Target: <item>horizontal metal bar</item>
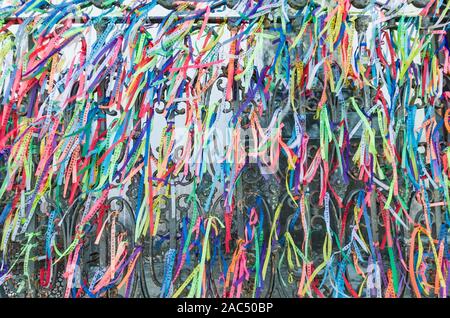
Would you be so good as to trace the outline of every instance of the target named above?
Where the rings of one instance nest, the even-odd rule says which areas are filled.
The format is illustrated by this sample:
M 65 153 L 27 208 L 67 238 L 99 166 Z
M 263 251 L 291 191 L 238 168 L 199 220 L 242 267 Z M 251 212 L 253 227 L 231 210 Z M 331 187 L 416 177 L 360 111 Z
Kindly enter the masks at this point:
M 220 24 L 228 21 L 229 22 L 237 21 L 242 17 L 236 16 L 212 16 L 208 17 L 208 24 Z M 145 24 L 151 24 L 162 23 L 168 16 L 151 16 L 145 18 Z M 129 24 L 126 18 L 122 17 L 102 17 L 100 20 L 101 22 L 106 23 L 111 19 L 115 18 L 114 24 Z M 21 24 L 27 17 L 8 17 L 4 19 L 6 23 L 17 24 Z M 72 23 L 81 24 L 88 22 L 91 19 L 96 17 L 70 17 Z M 188 16 L 183 16 L 179 15 L 178 17 L 180 21 L 181 20 L 187 18 L 187 21 L 195 18 Z M 439 17 L 430 17 L 429 22 L 432 23 L 437 21 Z M 390 19 L 396 22 L 400 20 L 400 16 Z M 449 14 L 442 20 L 445 21 L 450 19 Z M 197 17 L 197 21 L 203 21 L 203 17 Z M 355 13 L 354 15 L 366 16 L 363 14 Z M 61 20 L 65 21 L 66 19 Z
M 221 17 L 223 16 L 218 17 L 210 16 L 207 23 L 218 24 L 234 19 L 238 19 L 240 17 Z M 99 20 L 103 22 L 107 22 L 114 18 L 115 18 L 114 24 L 126 24 L 130 23 L 125 18 L 121 17 L 104 17 Z M 168 17 L 164 16 L 153 16 L 145 18 L 145 23 L 151 24 L 152 23 L 161 23 Z M 20 24 L 27 18 L 12 17 L 10 18 L 6 18 L 5 23 Z M 87 22 L 92 18 L 74 17 L 69 19 L 71 19 L 72 23 L 85 23 Z M 181 21 L 184 17 L 179 17 Z M 198 19 L 201 20 L 203 19 Z

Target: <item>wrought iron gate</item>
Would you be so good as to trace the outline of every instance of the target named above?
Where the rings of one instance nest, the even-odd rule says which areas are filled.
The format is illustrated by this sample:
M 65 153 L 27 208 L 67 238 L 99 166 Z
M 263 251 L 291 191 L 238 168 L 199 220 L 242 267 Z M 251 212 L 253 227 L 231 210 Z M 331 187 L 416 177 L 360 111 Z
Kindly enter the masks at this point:
M 6 297 L 272 297 L 446 297 L 448 219 L 447 140 L 448 40 L 447 1 L 401 1 L 391 6 L 373 1 L 180 1 L 144 1 L 127 5 L 122 2 L 76 0 L 57 4 L 47 1 L 25 1 L 0 8 L 2 128 L 0 136 L 0 221 L 2 225 L 1 294 Z M 397 15 L 406 6 L 425 13 L 411 16 Z M 150 15 L 158 5 L 168 10 L 168 15 Z M 413 130 L 424 129 L 425 140 Z

